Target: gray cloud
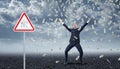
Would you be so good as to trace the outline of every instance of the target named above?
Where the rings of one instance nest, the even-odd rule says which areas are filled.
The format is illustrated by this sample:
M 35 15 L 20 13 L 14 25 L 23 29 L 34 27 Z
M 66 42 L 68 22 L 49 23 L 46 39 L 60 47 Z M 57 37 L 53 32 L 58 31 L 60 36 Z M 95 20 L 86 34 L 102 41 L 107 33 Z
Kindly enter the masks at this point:
M 119 9 L 120 9 L 119 5 L 119 1 L 115 0 L 116 1 L 111 2 L 111 0 L 105 0 L 107 1 L 100 0 L 102 1 L 96 0 L 98 1 L 92 0 L 88 0 L 90 1 L 84 0 L 65 0 L 67 1 L 59 0 L 17 0 L 7 0 L 3 1 L 0 1 L 0 39 L 2 39 L 1 42 L 5 42 L 5 40 L 10 39 L 11 43 L 13 40 L 13 42 L 18 40 L 22 41 L 23 37 L 23 33 L 19 33 L 13 32 L 13 28 L 20 16 L 22 12 L 27 12 L 27 13 L 30 18 L 36 29 L 35 32 L 31 33 L 26 33 L 26 39 L 27 39 L 34 42 L 34 39 L 36 43 L 44 43 L 42 44 L 43 46 L 47 43 L 43 42 L 40 42 L 45 40 L 49 42 L 54 42 L 50 40 L 54 40 L 56 43 L 56 45 L 53 44 L 53 48 L 58 44 L 60 43 L 64 45 L 64 42 L 68 42 L 69 36 L 70 38 L 70 34 L 57 20 L 58 18 L 62 18 L 65 23 L 69 26 L 71 27 L 73 22 L 76 21 L 79 25 L 79 26 L 83 25 L 89 17 L 92 17 L 92 19 L 89 25 L 85 28 L 83 32 L 81 32 L 81 40 L 84 44 L 85 42 L 83 41 L 90 42 L 94 42 L 98 43 L 109 42 L 113 43 L 113 46 L 111 43 L 111 47 L 114 47 L 115 42 L 118 42 L 120 41 L 120 15 L 119 17 L 120 12 Z M 57 40 L 61 40 L 61 42 L 57 42 Z M 116 43 L 116 46 L 119 46 L 119 42 L 118 44 Z M 35 46 L 40 46 L 39 44 Z

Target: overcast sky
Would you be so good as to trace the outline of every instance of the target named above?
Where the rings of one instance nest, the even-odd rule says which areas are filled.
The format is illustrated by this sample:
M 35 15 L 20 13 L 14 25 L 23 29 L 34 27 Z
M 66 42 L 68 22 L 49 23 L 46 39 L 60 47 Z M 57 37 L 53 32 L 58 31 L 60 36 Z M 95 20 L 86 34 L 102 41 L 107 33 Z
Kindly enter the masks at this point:
M 62 18 L 65 23 L 71 28 L 73 28 L 72 27 L 73 22 L 77 22 L 80 28 L 83 25 L 89 17 L 91 17 L 92 18 L 90 22 L 86 28 L 82 31 L 80 35 L 81 37 L 81 44 L 85 52 L 91 51 L 104 52 L 102 51 L 113 52 L 120 52 L 120 6 L 120 1 L 118 0 L 0 0 L 0 53 L 22 53 L 23 41 L 23 33 L 17 33 L 13 31 L 13 28 L 17 22 L 22 12 L 26 12 L 28 15 L 31 21 L 35 27 L 35 32 L 30 33 L 26 33 L 26 52 L 31 53 L 40 53 L 49 52 L 53 53 L 58 52 L 64 52 L 64 50 L 68 44 L 69 42 L 70 34 L 57 20 L 58 18 Z M 71 50 L 76 52 L 76 49 Z

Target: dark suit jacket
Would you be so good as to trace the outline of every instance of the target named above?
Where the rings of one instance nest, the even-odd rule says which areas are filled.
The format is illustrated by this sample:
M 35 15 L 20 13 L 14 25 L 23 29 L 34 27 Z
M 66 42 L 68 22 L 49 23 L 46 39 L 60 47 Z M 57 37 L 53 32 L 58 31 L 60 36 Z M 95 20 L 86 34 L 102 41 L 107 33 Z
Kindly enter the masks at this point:
M 80 42 L 80 38 L 79 37 L 80 33 L 88 23 L 85 23 L 80 29 L 76 28 L 78 29 L 73 29 L 67 28 L 69 27 L 65 24 L 62 25 L 65 27 L 70 33 L 71 31 L 71 36 L 69 42 L 74 42 L 79 43 Z

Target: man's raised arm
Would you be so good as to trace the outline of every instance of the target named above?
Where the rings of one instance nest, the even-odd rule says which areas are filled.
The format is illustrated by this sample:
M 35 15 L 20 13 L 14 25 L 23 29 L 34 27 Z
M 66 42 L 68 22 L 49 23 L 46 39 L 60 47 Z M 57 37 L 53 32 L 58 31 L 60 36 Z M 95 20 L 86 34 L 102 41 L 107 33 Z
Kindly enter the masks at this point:
M 90 22 L 91 18 L 89 18 L 87 22 L 87 23 L 84 24 L 79 31 L 80 32 L 84 29 L 86 25 Z
M 69 28 L 68 27 L 62 20 L 62 19 L 59 18 L 60 23 L 62 23 L 65 28 L 70 32 L 71 32 L 71 29 Z

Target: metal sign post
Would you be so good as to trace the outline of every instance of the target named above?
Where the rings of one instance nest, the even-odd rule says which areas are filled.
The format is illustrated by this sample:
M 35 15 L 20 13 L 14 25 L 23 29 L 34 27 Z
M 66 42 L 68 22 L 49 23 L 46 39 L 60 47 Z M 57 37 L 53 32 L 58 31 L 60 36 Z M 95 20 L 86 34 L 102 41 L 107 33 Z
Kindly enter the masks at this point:
M 25 32 L 23 32 L 23 69 L 26 69 L 26 54 L 25 51 L 26 53 L 25 48 L 26 48 L 25 41 Z

